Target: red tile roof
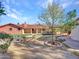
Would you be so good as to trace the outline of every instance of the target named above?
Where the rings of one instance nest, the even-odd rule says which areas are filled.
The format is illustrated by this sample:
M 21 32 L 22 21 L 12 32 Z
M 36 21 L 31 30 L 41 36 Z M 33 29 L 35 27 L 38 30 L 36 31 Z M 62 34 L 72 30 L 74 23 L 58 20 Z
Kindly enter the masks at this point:
M 7 24 L 0 26 L 0 28 L 8 25 L 12 26 L 16 28 L 23 28 L 19 26 L 11 23 L 10 23 L 8 24 Z
M 26 29 L 27 28 L 46 28 L 46 26 L 33 24 L 34 25 L 28 24 L 21 24 L 20 26 Z
M 41 28 L 47 28 L 47 26 L 34 24 L 25 24 L 17 25 L 10 23 L 8 24 L 7 24 L 0 26 L 0 28 L 8 25 L 12 26 L 16 28 L 21 28 L 25 29 L 38 28 L 38 29 Z

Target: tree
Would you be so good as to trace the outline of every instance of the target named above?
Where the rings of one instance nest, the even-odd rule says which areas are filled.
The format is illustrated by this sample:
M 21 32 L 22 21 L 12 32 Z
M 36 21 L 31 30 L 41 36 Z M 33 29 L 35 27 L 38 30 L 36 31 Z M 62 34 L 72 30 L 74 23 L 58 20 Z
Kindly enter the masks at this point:
M 2 7 L 2 3 L 0 1 L 0 17 L 2 15 L 6 15 L 4 7 Z
M 71 33 L 72 27 L 73 29 L 76 24 L 75 20 L 76 16 L 76 10 L 75 9 L 71 11 L 69 11 L 66 15 L 66 19 L 62 27 L 63 31 L 69 33 L 70 31 Z
M 53 35 L 54 33 L 54 25 L 58 23 L 60 19 L 61 20 L 62 19 L 64 14 L 63 13 L 63 9 L 58 5 L 60 4 L 58 4 L 54 2 L 53 1 L 52 5 L 48 4 L 48 6 L 44 12 L 42 13 L 41 14 L 39 18 L 42 22 L 48 26 L 50 31 L 52 31 Z M 52 38 L 53 40 L 53 36 L 52 34 Z

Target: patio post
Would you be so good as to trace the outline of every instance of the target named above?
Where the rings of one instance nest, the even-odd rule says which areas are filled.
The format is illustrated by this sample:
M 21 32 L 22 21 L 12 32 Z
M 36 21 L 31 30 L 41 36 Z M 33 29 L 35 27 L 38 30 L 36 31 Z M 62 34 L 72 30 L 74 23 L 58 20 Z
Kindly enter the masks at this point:
M 38 33 L 38 29 L 36 29 L 36 33 Z
M 24 34 L 24 29 L 22 29 L 22 34 Z
M 31 30 L 31 35 L 32 33 L 32 28 Z

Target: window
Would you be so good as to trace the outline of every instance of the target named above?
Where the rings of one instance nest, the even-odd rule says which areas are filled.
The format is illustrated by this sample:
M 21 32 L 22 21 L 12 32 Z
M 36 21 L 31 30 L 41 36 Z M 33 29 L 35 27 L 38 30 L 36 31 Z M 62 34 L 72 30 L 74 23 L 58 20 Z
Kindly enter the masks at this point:
M 12 31 L 12 28 L 9 28 L 10 31 Z
M 21 30 L 21 28 L 18 28 L 18 30 Z
M 45 29 L 41 29 L 44 31 L 45 31 Z
M 32 33 L 36 33 L 36 29 L 32 29 Z

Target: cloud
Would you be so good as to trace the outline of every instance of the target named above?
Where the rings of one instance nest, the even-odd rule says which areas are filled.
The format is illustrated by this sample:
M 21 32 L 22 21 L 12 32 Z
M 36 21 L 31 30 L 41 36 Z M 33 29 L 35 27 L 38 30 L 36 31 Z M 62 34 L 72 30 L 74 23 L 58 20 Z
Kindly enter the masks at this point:
M 20 20 L 20 18 L 22 14 L 18 11 L 15 9 L 11 8 L 9 4 L 6 4 L 4 1 L 3 4 L 5 6 L 6 12 L 8 17 L 13 18 L 17 20 Z M 7 1 L 8 1 L 9 0 L 7 0 Z
M 61 2 L 61 4 L 60 4 L 64 9 L 68 7 L 70 7 L 70 4 L 72 7 L 72 5 L 76 6 L 74 5 L 79 5 L 79 0 L 71 0 L 73 1 L 69 0 L 60 0 Z
M 24 22 L 31 19 L 33 17 L 29 17 L 23 16 L 23 14 L 18 11 L 14 9 L 12 9 L 11 12 L 8 13 L 7 16 L 16 20 L 21 21 L 19 22 Z
M 60 0 L 61 3 L 70 2 L 72 0 Z
M 37 2 L 37 5 L 41 7 L 42 8 L 47 8 L 48 4 L 52 4 L 53 0 L 41 0 Z
M 68 7 L 69 5 L 69 3 L 63 3 L 61 6 L 64 8 Z
M 3 3 L 4 5 L 6 10 L 7 16 L 14 18 L 17 18 L 16 13 L 14 9 L 10 8 L 10 6 L 4 2 Z M 13 9 L 13 13 L 12 11 Z
M 47 3 L 52 4 L 53 0 L 47 0 Z
M 72 1 L 66 0 L 61 0 L 58 2 L 58 0 L 45 0 L 41 1 L 41 0 L 37 2 L 39 3 L 37 3 L 40 7 L 45 8 L 47 8 L 48 4 L 53 4 L 51 3 L 56 2 L 59 3 L 60 1 L 60 5 L 64 8 L 65 8 L 72 4 Z
M 23 17 L 22 14 L 15 12 L 10 12 L 12 13 L 8 13 L 7 16 L 14 19 L 19 21 L 20 20 L 25 20 L 26 19 L 27 21 L 27 17 Z
M 6 13 L 9 13 L 11 9 L 9 5 L 4 2 L 3 1 L 4 8 L 5 6 Z
M 64 9 L 71 5 L 73 3 L 71 2 L 66 2 L 61 4 L 60 4 L 63 8 Z
M 31 19 L 28 17 L 23 17 L 23 14 L 19 11 L 18 11 L 15 9 L 10 7 L 10 5 L 5 3 L 4 1 L 3 4 L 4 5 L 6 10 L 7 16 L 16 20 L 21 21 L 22 19 L 22 22 L 28 19 Z
M 12 12 L 18 14 L 18 15 L 22 15 L 22 13 L 21 12 L 16 10 L 17 9 L 12 9 Z
M 17 13 L 10 13 L 8 14 L 7 15 L 7 16 L 16 20 L 19 22 L 24 23 L 24 22 L 28 22 L 29 19 L 31 22 L 32 17 L 28 17 L 16 14 Z
M 14 13 L 10 13 L 12 14 L 7 14 L 7 16 L 15 19 L 19 20 L 19 17 Z

